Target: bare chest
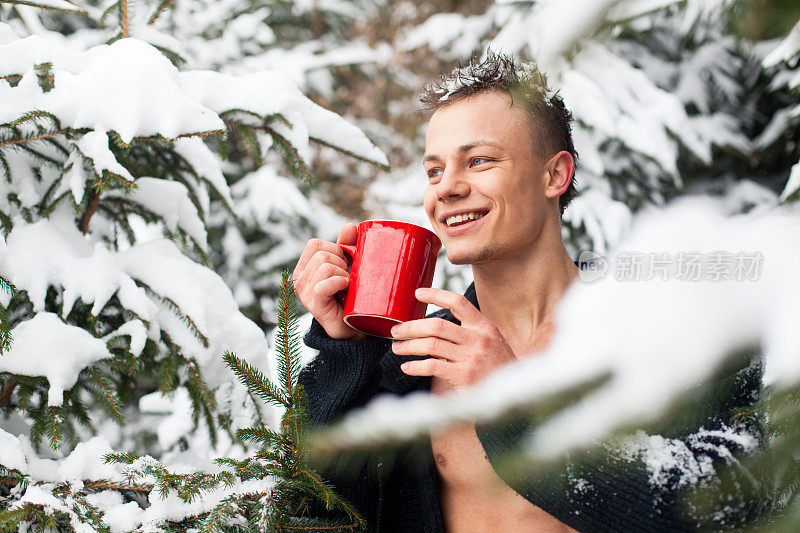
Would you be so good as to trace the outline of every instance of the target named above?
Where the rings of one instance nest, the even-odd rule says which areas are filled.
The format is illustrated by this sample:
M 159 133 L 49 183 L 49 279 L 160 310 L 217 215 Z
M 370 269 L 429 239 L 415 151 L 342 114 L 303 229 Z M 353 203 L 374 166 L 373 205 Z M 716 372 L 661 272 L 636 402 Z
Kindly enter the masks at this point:
M 432 449 L 439 480 L 439 490 L 446 533 L 475 533 L 483 531 L 557 533 L 575 531 L 531 503 L 504 483 L 494 470 L 489 461 L 472 422 L 462 422 L 431 436 Z M 433 378 L 431 393 L 438 394 L 450 390 L 450 386 Z

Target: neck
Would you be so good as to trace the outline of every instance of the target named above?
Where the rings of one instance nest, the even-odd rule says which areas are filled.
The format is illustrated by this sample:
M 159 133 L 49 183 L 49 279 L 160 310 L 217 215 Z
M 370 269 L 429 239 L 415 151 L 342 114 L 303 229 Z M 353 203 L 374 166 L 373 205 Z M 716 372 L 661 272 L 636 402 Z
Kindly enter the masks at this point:
M 561 236 L 560 223 L 555 223 L 543 228 L 533 245 L 522 254 L 487 263 L 472 265 L 476 294 L 482 313 L 495 323 L 511 345 L 525 345 L 535 341 L 543 331 L 551 331 L 556 305 L 578 274 L 578 268 L 569 257 Z

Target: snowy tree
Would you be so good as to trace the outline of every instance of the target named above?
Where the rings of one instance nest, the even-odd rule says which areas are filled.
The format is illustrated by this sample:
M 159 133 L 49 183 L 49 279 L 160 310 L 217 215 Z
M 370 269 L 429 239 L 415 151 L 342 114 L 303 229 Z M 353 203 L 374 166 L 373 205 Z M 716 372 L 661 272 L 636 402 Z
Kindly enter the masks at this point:
M 0 242 L 0 326 L 4 350 L 0 363 L 4 479 L 12 481 L 2 500 L 20 511 L 11 515 L 45 524 L 67 518 L 74 529 L 98 526 L 102 509 L 118 531 L 136 528 L 145 520 L 154 527 L 200 514 L 196 502 L 154 504 L 143 515 L 134 493 L 124 492 L 120 469 L 98 461 L 113 448 L 159 454 L 166 465 L 192 464 L 191 469 L 210 467 L 212 456 L 243 457 L 247 449 L 236 437 L 236 429 L 256 423 L 274 427 L 279 415 L 236 381 L 220 357 L 227 350 L 272 376 L 269 343 L 261 329 L 244 315 L 225 281 L 211 269 L 213 250 L 208 241 L 213 225 L 236 227 L 237 199 L 254 206 L 240 216 L 278 244 L 299 211 L 311 218 L 313 209 L 289 177 L 307 179 L 309 143 L 317 142 L 380 166 L 386 160 L 359 129 L 309 100 L 287 76 L 267 69 L 238 75 L 176 68 L 180 43 L 131 15 L 124 0 L 106 10 L 120 18 L 113 27 L 36 13 L 34 6 L 0 3 L 11 24 L 0 23 L 0 209 L 3 233 Z M 231 156 L 231 136 L 257 140 L 246 153 L 251 177 L 229 186 L 226 168 L 246 165 Z M 44 7 L 98 15 L 97 11 L 62 2 Z M 284 226 L 265 224 L 271 208 L 286 215 Z M 85 484 L 89 492 L 118 491 L 86 500 Z M 245 483 L 232 492 L 253 489 Z M 44 26 L 57 26 L 67 36 Z

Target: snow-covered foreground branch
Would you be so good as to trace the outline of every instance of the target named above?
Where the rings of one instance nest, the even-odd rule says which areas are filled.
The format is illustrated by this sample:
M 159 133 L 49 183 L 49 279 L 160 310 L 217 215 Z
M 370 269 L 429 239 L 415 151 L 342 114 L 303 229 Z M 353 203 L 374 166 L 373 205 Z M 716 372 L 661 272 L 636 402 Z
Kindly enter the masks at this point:
M 745 215 L 727 216 L 725 201 L 704 197 L 687 197 L 663 209 L 646 209 L 636 219 L 631 233 L 610 255 L 632 253 L 678 254 L 682 252 L 719 253 L 735 256 L 740 252 L 760 257 L 755 279 L 690 281 L 675 278 L 674 269 L 663 278 L 623 281 L 613 272 L 591 284 L 577 280 L 566 294 L 557 311 L 555 336 L 548 350 L 525 358 L 494 373 L 479 385 L 448 395 L 436 396 L 419 393 L 402 398 L 383 396 L 351 415 L 319 437 L 320 449 L 374 446 L 413 438 L 461 420 L 487 421 L 517 408 L 541 405 L 561 391 L 594 381 L 601 384 L 571 406 L 557 413 L 535 431 L 532 452 L 540 458 L 550 458 L 570 448 L 585 446 L 618 427 L 648 423 L 684 394 L 713 376 L 731 353 L 759 346 L 767 362 L 765 381 L 779 388 L 796 384 L 800 379 L 800 363 L 796 357 L 800 341 L 800 280 L 795 272 L 800 260 L 800 217 L 790 208 L 756 209 Z

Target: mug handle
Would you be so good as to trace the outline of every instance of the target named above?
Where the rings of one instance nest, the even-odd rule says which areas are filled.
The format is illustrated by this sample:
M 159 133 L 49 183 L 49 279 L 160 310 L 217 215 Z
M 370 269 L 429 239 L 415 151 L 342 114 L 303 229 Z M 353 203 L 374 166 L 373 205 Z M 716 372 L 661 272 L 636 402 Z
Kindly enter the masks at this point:
M 341 244 L 337 243 L 337 244 L 349 258 L 352 262 L 353 257 L 355 256 L 357 247 L 354 245 Z
M 337 243 L 347 257 L 348 261 L 348 265 L 351 265 L 357 249 L 356 245 L 341 244 Z M 339 292 L 334 296 L 339 303 L 344 309 L 347 293 L 347 289 Z

